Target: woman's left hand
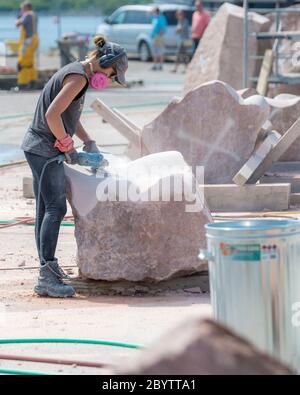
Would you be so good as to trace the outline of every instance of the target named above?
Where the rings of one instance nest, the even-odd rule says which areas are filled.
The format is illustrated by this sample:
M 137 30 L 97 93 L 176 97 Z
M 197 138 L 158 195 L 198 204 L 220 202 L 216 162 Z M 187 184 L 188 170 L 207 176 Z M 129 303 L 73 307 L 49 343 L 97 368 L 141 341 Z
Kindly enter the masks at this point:
M 100 153 L 100 151 L 94 140 L 91 140 L 84 143 L 83 151 L 84 151 L 88 153 Z

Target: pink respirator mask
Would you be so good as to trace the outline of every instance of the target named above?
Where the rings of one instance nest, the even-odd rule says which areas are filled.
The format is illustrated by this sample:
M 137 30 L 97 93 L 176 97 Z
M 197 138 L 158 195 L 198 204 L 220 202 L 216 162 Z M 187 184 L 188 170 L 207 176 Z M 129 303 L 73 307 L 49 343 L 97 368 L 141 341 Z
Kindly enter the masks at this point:
M 96 90 L 99 91 L 103 90 L 107 88 L 109 84 L 109 77 L 108 77 L 104 74 L 100 72 L 95 72 L 90 78 L 89 82 L 91 87 Z

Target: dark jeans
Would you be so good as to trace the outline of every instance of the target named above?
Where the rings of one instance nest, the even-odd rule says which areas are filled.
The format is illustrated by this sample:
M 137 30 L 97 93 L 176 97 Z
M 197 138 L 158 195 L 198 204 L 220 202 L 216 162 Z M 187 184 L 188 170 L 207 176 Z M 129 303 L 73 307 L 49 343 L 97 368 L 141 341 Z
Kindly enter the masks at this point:
M 182 63 L 185 65 L 187 65 L 190 61 L 190 55 L 188 54 L 188 50 L 189 48 L 185 45 L 185 41 L 183 41 L 179 43 L 177 51 L 176 59 L 176 63 L 177 65 L 181 63 Z
M 195 38 L 193 39 L 194 43 L 194 55 L 197 49 L 201 39 L 199 38 Z
M 41 186 L 41 193 L 39 206 L 36 213 L 36 243 L 41 264 L 55 259 L 55 255 L 60 227 L 67 210 L 64 165 L 56 161 L 49 164 L 45 170 Z M 48 159 L 44 157 L 26 152 L 25 155 L 33 174 L 34 191 L 37 202 L 38 200 L 38 191 L 41 174 L 44 166 Z

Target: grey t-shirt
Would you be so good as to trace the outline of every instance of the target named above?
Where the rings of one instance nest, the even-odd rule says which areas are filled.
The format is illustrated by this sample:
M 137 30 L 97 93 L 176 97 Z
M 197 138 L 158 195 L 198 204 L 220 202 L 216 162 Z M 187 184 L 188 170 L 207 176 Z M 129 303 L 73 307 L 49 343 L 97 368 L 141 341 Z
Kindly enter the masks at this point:
M 80 118 L 83 109 L 86 91 L 88 87 L 88 76 L 85 71 L 83 64 L 79 62 L 75 62 L 65 66 L 55 74 L 53 76 L 48 82 L 44 88 L 40 96 L 32 123 L 26 133 L 21 147 L 23 151 L 33 153 L 45 157 L 51 158 L 56 156 L 61 152 L 57 149 L 54 146 L 56 140 L 47 123 L 45 115 L 50 105 L 62 88 L 64 79 L 71 74 L 77 74 L 85 76 L 87 80 L 87 83 L 85 87 L 65 111 L 62 115 L 63 122 L 66 132 L 72 136 L 75 134 L 78 122 Z
M 31 38 L 36 32 L 37 19 L 35 15 L 30 13 L 31 14 L 26 14 L 22 19 L 22 23 L 25 28 L 26 32 L 26 38 Z

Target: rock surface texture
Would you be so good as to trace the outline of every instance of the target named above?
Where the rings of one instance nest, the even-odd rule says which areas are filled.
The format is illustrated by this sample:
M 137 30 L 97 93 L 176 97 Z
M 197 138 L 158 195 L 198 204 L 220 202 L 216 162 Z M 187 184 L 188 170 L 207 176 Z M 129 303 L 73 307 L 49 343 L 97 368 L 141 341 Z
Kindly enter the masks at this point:
M 279 62 L 279 73 L 300 73 L 300 65 L 299 56 L 297 56 L 297 52 L 299 55 L 300 45 L 299 40 L 280 40 L 279 47 L 279 53 L 282 55 L 287 55 L 287 59 L 281 58 Z M 296 32 L 300 31 L 300 13 L 285 12 L 287 13 L 282 13 L 280 18 L 282 31 Z M 267 16 L 273 22 L 269 31 L 276 32 L 276 17 L 274 13 Z M 300 9 L 300 4 L 289 7 L 291 10 L 296 9 Z
M 205 183 L 214 184 L 222 184 L 231 183 L 234 176 L 252 154 L 258 134 L 269 115 L 269 106 L 262 96 L 253 96 L 245 99 L 227 84 L 219 81 L 214 81 L 203 85 L 191 91 L 182 99 L 177 99 L 170 103 L 164 111 L 152 122 L 144 127 L 142 134 L 143 145 L 147 148 L 148 152 L 155 153 L 172 150 L 181 152 L 189 166 L 205 166 Z
M 193 319 L 183 324 L 166 335 L 153 346 L 146 350 L 141 352 L 137 359 L 124 366 L 116 369 L 114 374 L 129 375 L 293 375 L 292 371 L 275 360 L 262 353 L 249 343 L 215 322 L 210 320 Z
M 98 178 L 66 166 L 66 174 L 68 186 L 68 196 L 75 218 L 75 232 L 78 248 L 78 265 L 82 276 L 89 279 L 113 281 L 121 280 L 157 282 L 171 278 L 207 270 L 206 263 L 198 259 L 199 249 L 206 246 L 204 224 L 213 221 L 202 194 L 191 171 L 186 164 L 181 154 L 177 152 L 166 152 L 161 154 L 151 155 L 129 163 L 123 162 L 112 164 L 108 169 L 109 176 L 105 178 Z M 183 180 L 184 190 L 176 189 L 176 180 Z M 157 187 L 162 184 L 170 193 L 171 199 Z M 152 201 L 145 201 L 151 190 Z M 165 182 L 170 179 L 171 189 Z M 126 202 L 126 194 L 130 195 Z M 196 199 L 199 205 L 194 205 Z M 106 158 L 112 162 L 113 158 Z
M 298 96 L 287 94 L 281 94 L 272 99 L 266 98 L 271 108 L 270 116 L 269 119 L 272 124 L 274 129 L 282 135 L 295 123 L 300 116 L 300 96 Z M 280 160 L 283 161 L 300 161 L 300 136 L 286 152 Z
M 281 56 L 278 64 L 279 68 L 279 73 L 291 75 L 300 73 L 300 61 L 299 56 L 300 46 L 299 39 L 292 40 L 280 40 L 279 45 L 279 56 Z M 281 31 L 300 31 L 300 13 L 281 13 Z M 269 90 L 269 96 L 275 96 L 281 93 L 288 93 L 298 95 L 300 95 L 300 84 L 280 84 L 272 87 L 272 84 Z M 271 26 L 270 31 L 276 31 L 276 18 L 274 13 L 272 13 L 267 15 L 272 22 Z M 300 4 L 296 4 L 298 5 L 291 6 L 290 9 L 296 8 L 300 9 Z M 287 58 L 283 58 L 283 56 L 287 56 Z
M 224 3 L 219 9 L 217 13 L 206 30 L 186 74 L 185 87 L 186 92 L 204 83 L 214 80 L 220 80 L 229 84 L 236 89 L 242 89 L 243 85 L 243 33 L 244 13 L 243 8 L 229 3 Z M 270 26 L 270 19 L 255 13 L 252 13 L 249 23 L 249 32 L 256 32 L 267 31 Z M 249 44 L 249 54 L 256 55 L 258 50 L 256 38 L 250 35 Z M 254 76 L 256 65 L 255 60 L 251 59 L 249 63 L 249 77 Z

